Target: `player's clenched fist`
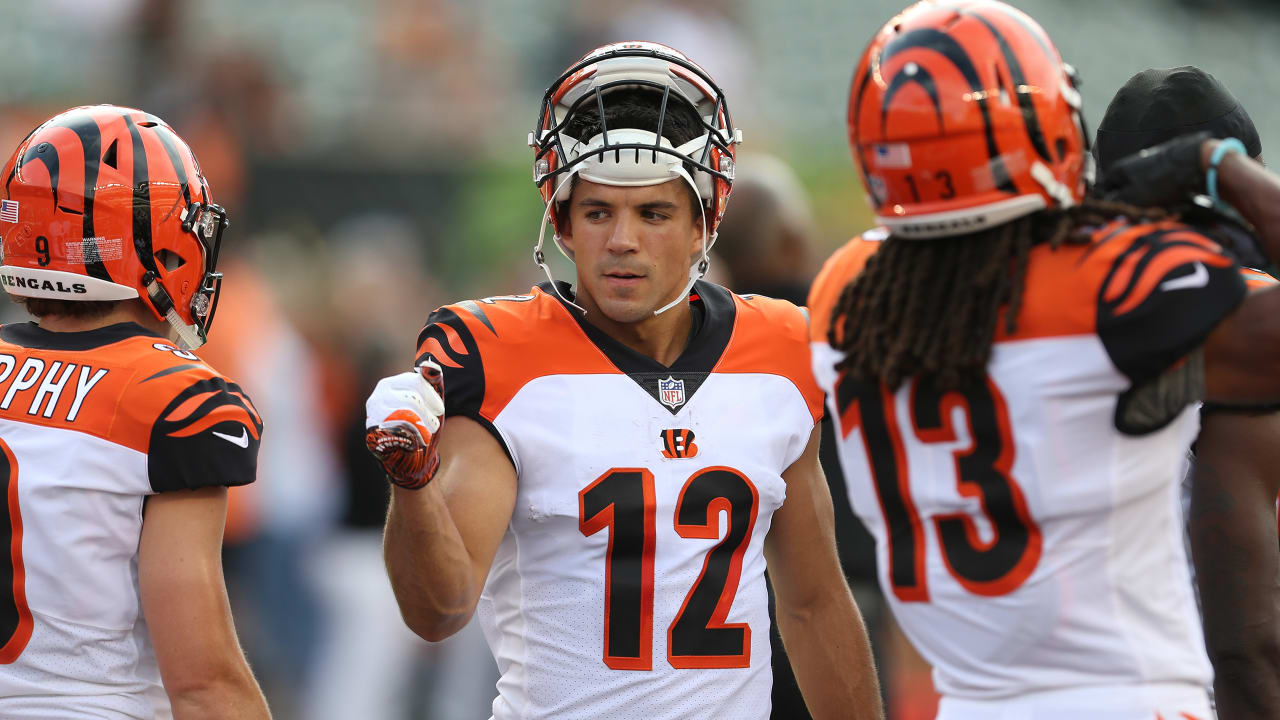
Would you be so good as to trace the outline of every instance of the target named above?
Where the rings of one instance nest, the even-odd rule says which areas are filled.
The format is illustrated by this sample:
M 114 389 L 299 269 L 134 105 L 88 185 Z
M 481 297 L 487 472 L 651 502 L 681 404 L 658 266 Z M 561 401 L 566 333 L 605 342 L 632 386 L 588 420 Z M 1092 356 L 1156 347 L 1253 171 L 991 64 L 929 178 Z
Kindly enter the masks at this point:
M 366 402 L 366 445 L 382 465 L 391 482 L 406 489 L 418 489 L 430 482 L 439 466 L 438 437 L 444 414 L 442 369 L 433 360 L 427 360 L 413 370 L 381 379 Z

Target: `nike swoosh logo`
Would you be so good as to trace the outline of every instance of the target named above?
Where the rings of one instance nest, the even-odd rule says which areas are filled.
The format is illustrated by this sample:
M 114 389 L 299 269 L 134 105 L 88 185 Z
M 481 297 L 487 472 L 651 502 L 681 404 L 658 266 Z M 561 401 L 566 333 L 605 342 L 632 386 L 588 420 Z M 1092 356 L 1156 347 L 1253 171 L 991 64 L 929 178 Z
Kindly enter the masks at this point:
M 238 437 L 213 431 L 212 434 L 242 448 L 248 448 L 249 442 L 249 436 L 246 428 L 241 427 L 241 435 Z
M 1195 270 L 1192 274 L 1166 281 L 1161 284 L 1161 290 L 1169 291 L 1183 289 L 1187 289 L 1203 287 L 1207 285 L 1209 280 L 1209 274 L 1204 265 L 1200 262 L 1195 262 Z

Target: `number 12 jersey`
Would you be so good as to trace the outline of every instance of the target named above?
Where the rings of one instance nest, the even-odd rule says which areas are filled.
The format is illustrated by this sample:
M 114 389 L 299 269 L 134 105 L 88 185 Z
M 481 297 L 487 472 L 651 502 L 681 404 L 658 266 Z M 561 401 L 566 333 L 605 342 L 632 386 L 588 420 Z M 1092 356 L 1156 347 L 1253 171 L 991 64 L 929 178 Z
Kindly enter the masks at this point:
M 420 340 L 420 359 L 429 354 L 444 368 L 446 415 L 471 417 L 491 431 L 518 470 L 517 500 L 477 610 L 501 673 L 493 711 L 496 719 L 624 718 L 685 720 L 691 717 L 768 718 L 771 687 L 768 614 L 763 545 L 773 513 L 786 499 L 782 473 L 799 458 L 822 411 L 822 399 L 809 371 L 806 321 L 801 310 L 784 301 L 736 296 L 713 284 L 699 282 L 692 300 L 696 322 L 686 351 L 668 368 L 629 349 L 589 324 L 547 284 L 524 295 L 465 302 L 436 310 Z

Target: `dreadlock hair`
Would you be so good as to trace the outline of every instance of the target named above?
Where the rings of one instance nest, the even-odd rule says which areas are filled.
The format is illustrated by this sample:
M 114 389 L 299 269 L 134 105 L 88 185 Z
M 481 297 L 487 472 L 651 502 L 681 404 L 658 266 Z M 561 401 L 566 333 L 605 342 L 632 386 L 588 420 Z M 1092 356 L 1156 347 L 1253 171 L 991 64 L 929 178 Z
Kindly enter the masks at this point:
M 845 355 L 836 368 L 861 382 L 882 382 L 895 389 L 906 379 L 918 375 L 942 392 L 968 387 L 983 380 L 1002 311 L 1007 333 L 1016 331 L 1030 250 L 1036 244 L 1047 243 L 1052 247 L 1090 242 L 1087 227 L 1104 225 L 1122 215 L 1135 222 L 1165 219 L 1165 211 L 1087 198 L 1080 204 L 1067 209 L 1040 211 L 1009 222 L 969 234 L 924 241 L 890 236 L 868 260 L 862 272 L 844 288 L 835 306 L 828 341 Z
M 658 133 L 661 105 L 661 94 L 648 87 L 622 87 L 605 92 L 603 96 L 604 123 L 591 95 L 574 113 L 564 131 L 567 135 L 585 142 L 602 132 L 602 128 L 617 129 L 635 129 Z M 678 147 L 704 133 L 703 121 L 694 106 L 673 93 L 670 97 L 662 121 L 661 135 L 674 147 Z M 700 217 L 697 193 L 686 183 L 681 182 L 690 201 L 690 207 L 695 221 Z M 579 178 L 576 174 L 572 177 L 570 189 L 576 188 Z M 690 164 L 685 162 L 685 168 L 692 176 L 696 169 Z

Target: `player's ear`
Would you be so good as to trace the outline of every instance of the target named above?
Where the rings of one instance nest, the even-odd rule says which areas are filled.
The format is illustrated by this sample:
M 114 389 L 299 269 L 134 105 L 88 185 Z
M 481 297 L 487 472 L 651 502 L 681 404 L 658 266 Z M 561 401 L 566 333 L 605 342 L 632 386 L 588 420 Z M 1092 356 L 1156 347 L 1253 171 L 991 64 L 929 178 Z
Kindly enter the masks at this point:
M 703 215 L 695 205 L 694 210 L 694 216 L 690 231 L 691 249 L 691 257 L 700 255 L 702 251 L 704 224 Z
M 560 244 L 571 259 L 574 253 L 573 238 L 573 227 L 568 209 L 569 203 L 567 202 L 561 204 L 557 210 L 558 230 L 558 235 L 560 239 Z

